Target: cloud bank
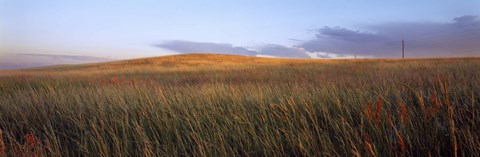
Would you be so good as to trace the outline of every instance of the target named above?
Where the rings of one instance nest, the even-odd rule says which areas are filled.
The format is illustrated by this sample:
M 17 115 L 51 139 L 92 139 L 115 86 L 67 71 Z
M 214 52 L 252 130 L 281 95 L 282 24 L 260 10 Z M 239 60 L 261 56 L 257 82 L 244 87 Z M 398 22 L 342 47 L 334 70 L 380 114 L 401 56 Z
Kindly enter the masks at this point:
M 466 16 L 456 17 L 452 21 L 443 23 L 423 22 L 425 23 L 405 22 L 380 24 L 365 26 L 363 30 L 351 29 L 339 26 L 330 27 L 326 26 L 315 30 L 314 38 L 306 40 L 302 40 L 294 39 L 299 44 L 292 46 L 286 46 L 274 44 L 268 44 L 251 49 L 226 43 L 215 43 L 178 40 L 167 41 L 163 43 L 154 45 L 154 46 L 171 50 L 183 53 L 192 52 L 212 52 L 255 56 L 256 55 L 297 58 L 351 58 L 355 55 L 362 57 L 401 57 L 401 41 L 405 39 L 406 45 L 406 57 L 451 57 L 480 56 L 480 21 L 477 16 L 465 15 Z
M 194 52 L 210 52 L 230 54 L 236 54 L 254 56 L 259 55 L 281 57 L 304 58 L 309 57 L 303 49 L 292 47 L 288 47 L 280 45 L 272 44 L 267 44 L 254 49 L 250 49 L 245 47 L 235 46 L 231 44 L 221 43 L 199 42 L 188 41 L 178 40 L 174 40 L 170 41 L 167 41 L 163 43 L 159 44 L 155 44 L 154 46 L 171 50 L 183 53 Z
M 171 41 L 167 41 L 163 43 L 159 44 L 155 44 L 154 46 L 171 50 L 179 52 L 214 52 L 230 54 L 255 55 L 257 53 L 256 51 L 245 49 L 247 48 L 235 46 L 231 44 L 221 43 L 199 42 L 188 41 L 180 40 L 173 40 Z
M 354 30 L 341 27 L 324 27 L 317 30 L 315 38 L 299 45 L 308 51 L 318 51 L 331 52 L 339 54 L 350 55 L 356 54 L 369 56 L 382 57 L 397 57 L 401 56 L 401 40 L 404 39 L 406 43 L 406 55 L 412 57 L 446 57 L 469 56 L 479 56 L 480 52 L 480 21 L 476 16 L 467 15 L 465 16 L 454 18 L 452 22 L 448 23 L 392 23 L 367 26 L 370 31 L 366 31 Z

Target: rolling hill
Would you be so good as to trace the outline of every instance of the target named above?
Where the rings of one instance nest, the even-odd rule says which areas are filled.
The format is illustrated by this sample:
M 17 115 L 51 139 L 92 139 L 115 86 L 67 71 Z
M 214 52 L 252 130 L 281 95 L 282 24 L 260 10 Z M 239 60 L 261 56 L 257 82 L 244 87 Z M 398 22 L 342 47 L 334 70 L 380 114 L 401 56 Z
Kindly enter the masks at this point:
M 480 124 L 480 58 L 432 59 L 372 59 L 348 60 L 264 58 L 218 54 L 183 54 L 178 55 L 79 65 L 62 65 L 30 69 L 0 72 L 0 121 L 0 156 L 9 156 L 33 154 L 37 156 L 235 156 L 452 156 L 459 154 L 466 156 L 480 156 L 480 150 Z
M 85 64 L 80 64 L 68 65 L 66 64 L 31 68 L 20 70 L 23 71 L 65 71 L 88 70 L 111 70 L 120 69 L 124 70 L 133 69 L 177 70 L 189 70 L 203 68 L 220 68 L 220 69 L 228 67 L 243 67 L 263 65 L 285 65 L 308 64 L 332 64 L 350 62 L 386 62 L 409 61 L 417 62 L 428 61 L 439 61 L 443 60 L 458 61 L 468 59 L 475 59 L 473 58 L 440 58 L 408 59 L 404 60 L 396 58 L 384 58 L 380 59 L 376 58 L 370 59 L 360 59 L 356 60 L 352 59 L 309 59 L 287 58 L 271 58 L 225 54 L 207 53 L 188 53 L 183 54 L 155 57 L 143 58 L 123 60 L 106 62 Z M 18 70 L 9 70 L 13 72 Z

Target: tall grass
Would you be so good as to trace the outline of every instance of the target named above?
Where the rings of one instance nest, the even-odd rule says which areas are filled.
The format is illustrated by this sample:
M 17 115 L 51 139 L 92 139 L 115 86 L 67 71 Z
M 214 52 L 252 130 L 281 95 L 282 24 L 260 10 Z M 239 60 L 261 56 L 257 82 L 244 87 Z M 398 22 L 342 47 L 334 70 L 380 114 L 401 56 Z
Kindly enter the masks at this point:
M 458 156 L 480 156 L 480 118 L 479 114 L 480 82 L 480 59 L 449 59 L 443 60 L 380 61 L 315 63 L 244 65 L 229 65 L 221 68 L 191 67 L 174 70 L 164 67 L 131 70 L 127 69 L 108 70 L 104 69 L 59 71 L 45 70 L 6 72 L 0 75 L 0 156 L 26 156 L 30 155 L 47 156 Z

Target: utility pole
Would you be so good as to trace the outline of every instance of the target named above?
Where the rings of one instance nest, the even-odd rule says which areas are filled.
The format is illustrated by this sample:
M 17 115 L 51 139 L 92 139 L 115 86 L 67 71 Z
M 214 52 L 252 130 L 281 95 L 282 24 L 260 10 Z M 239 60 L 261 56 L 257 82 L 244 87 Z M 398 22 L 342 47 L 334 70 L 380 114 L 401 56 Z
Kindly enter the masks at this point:
M 403 39 L 402 40 L 402 59 L 405 59 L 405 55 L 404 51 L 405 47 L 405 43 Z
M 356 52 L 354 56 L 356 57 L 354 57 L 356 61 L 357 57 L 357 55 Z

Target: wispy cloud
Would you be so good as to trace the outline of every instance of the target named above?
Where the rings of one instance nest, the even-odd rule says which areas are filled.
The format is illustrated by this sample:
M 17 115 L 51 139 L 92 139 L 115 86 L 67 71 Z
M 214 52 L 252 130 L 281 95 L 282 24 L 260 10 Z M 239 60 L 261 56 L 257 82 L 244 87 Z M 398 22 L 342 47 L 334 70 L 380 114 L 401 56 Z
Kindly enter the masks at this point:
M 36 67 L 47 66 L 51 64 L 43 63 L 4 63 L 0 62 L 0 70 L 13 69 L 28 68 L 32 67 Z
M 84 56 L 66 55 L 61 55 L 43 54 L 18 54 L 16 55 L 22 56 L 26 56 L 41 57 L 45 57 L 59 59 L 68 59 L 72 60 L 89 61 L 108 61 L 112 59 L 97 57 L 88 56 Z
M 109 61 L 112 59 L 98 57 L 88 56 L 61 55 L 43 54 L 2 54 L 0 57 L 0 69 L 13 69 L 45 66 L 63 64 L 78 64 L 87 63 L 100 62 Z

